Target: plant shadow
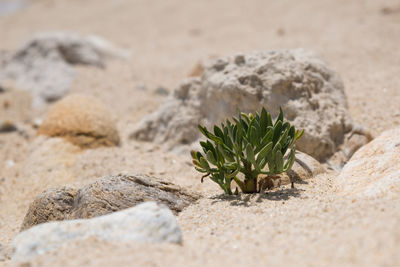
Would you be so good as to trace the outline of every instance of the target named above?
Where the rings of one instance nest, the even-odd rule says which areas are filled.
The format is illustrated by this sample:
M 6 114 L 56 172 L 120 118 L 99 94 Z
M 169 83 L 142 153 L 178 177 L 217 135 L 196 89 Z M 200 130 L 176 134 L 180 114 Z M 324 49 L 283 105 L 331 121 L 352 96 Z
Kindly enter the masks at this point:
M 226 201 L 230 202 L 230 206 L 243 206 L 247 207 L 251 206 L 253 202 L 259 203 L 265 200 L 274 201 L 283 201 L 288 200 L 291 198 L 297 198 L 301 197 L 301 193 L 306 190 L 294 188 L 279 188 L 272 191 L 268 191 L 263 193 L 253 194 L 245 194 L 241 193 L 238 195 L 233 195 L 231 196 L 223 194 L 211 197 L 213 204 L 220 202 Z

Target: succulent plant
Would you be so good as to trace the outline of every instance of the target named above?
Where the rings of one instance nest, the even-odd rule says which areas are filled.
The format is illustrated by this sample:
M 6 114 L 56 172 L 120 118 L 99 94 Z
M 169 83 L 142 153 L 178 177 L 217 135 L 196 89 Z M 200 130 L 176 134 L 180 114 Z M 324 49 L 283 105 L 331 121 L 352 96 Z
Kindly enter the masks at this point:
M 196 151 L 191 151 L 194 166 L 196 170 L 204 174 L 201 181 L 206 177 L 208 177 L 222 188 L 226 194 L 232 195 L 231 184 L 233 180 L 236 183 L 243 193 L 254 193 L 259 192 L 257 181 L 258 176 L 262 174 L 273 176 L 291 169 L 295 160 L 295 155 L 296 147 L 294 144 L 303 134 L 305 130 L 297 130 L 288 121 L 284 122 L 284 117 L 282 109 L 274 123 L 271 118 L 271 114 L 262 108 L 261 113 L 251 114 L 239 113 L 238 117 L 234 117 L 232 122 L 228 119 L 219 127 L 215 125 L 212 134 L 207 128 L 200 125 L 198 127 L 201 132 L 208 140 L 199 142 L 204 152 Z M 240 172 L 244 178 L 240 179 L 238 175 Z

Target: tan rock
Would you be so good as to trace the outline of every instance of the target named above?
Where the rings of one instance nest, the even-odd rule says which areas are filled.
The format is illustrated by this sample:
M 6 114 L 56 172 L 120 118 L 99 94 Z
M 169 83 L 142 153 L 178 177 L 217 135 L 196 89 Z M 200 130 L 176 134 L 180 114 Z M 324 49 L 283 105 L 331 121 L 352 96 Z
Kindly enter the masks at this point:
M 50 110 L 47 116 L 38 130 L 38 133 L 54 137 L 57 136 L 65 138 L 71 142 L 81 147 L 87 147 L 110 146 L 118 145 L 120 140 L 118 132 L 110 114 L 110 110 L 101 102 L 96 98 L 88 96 L 75 94 L 67 97 L 54 105 Z
M 379 198 L 392 199 L 400 197 L 400 127 L 385 132 L 368 144 L 359 149 L 345 166 L 339 176 L 336 180 L 337 184 L 337 190 L 345 195 L 372 198 Z

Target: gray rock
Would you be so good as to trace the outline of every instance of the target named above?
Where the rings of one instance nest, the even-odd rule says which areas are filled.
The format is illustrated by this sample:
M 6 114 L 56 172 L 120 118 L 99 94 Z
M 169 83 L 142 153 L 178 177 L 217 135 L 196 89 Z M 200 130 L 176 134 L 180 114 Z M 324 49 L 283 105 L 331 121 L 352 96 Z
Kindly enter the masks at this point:
M 320 160 L 324 160 L 331 156 L 339 147 L 343 143 L 345 134 L 352 131 L 353 123 L 348 113 L 344 87 L 339 75 L 327 67 L 324 62 L 310 52 L 300 49 L 250 53 L 246 55 L 240 55 L 216 60 L 205 68 L 201 78 L 191 78 L 182 83 L 162 106 L 155 113 L 143 118 L 131 135 L 132 138 L 160 143 L 166 143 L 171 147 L 175 147 L 181 144 L 190 144 L 198 140 L 200 136 L 197 127 L 199 123 L 209 127 L 237 114 L 237 108 L 244 112 L 260 111 L 263 106 L 274 116 L 278 116 L 279 106 L 283 108 L 286 118 L 297 127 L 305 129 L 305 135 L 298 142 L 298 149 Z
M 81 64 L 101 67 L 105 66 L 105 61 L 108 56 L 116 56 L 123 57 L 127 55 L 126 52 L 116 48 L 107 41 L 95 36 L 82 36 L 78 34 L 66 32 L 54 32 L 37 34 L 14 53 L 8 61 L 4 63 L 3 69 L 0 73 L 0 83 L 11 80 L 15 80 L 18 88 L 30 91 L 34 96 L 34 104 L 39 104 L 56 100 L 66 94 L 75 76 L 73 65 L 77 64 Z
M 105 176 L 89 184 L 78 190 L 64 187 L 59 189 L 53 189 L 47 190 L 38 196 L 30 206 L 22 224 L 21 231 L 40 223 L 55 220 L 90 218 L 99 216 L 132 207 L 146 201 L 154 201 L 167 206 L 176 214 L 201 197 L 199 195 L 188 191 L 171 183 L 161 180 L 157 178 L 143 175 L 118 175 L 114 176 Z
M 154 202 L 146 202 L 132 208 L 95 218 L 46 223 L 36 226 L 17 235 L 13 241 L 12 245 L 15 252 L 12 257 L 13 260 L 20 261 L 28 260 L 35 256 L 47 253 L 58 249 L 71 243 L 90 238 L 95 238 L 100 241 L 111 242 L 167 242 L 180 244 L 182 241 L 182 236 L 180 228 L 172 212 L 166 206 L 160 206 Z

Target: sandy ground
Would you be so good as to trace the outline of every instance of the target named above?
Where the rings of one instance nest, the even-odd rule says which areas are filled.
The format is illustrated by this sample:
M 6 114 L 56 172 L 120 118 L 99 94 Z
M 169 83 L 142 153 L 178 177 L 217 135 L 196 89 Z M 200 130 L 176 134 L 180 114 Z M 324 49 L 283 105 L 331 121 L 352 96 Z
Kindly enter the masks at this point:
M 35 31 L 69 30 L 87 34 L 97 34 L 131 51 L 131 59 L 124 61 L 113 61 L 104 69 L 79 67 L 79 74 L 70 91 L 97 96 L 111 108 L 117 121 L 122 141 L 121 147 L 95 149 L 83 151 L 61 140 L 36 137 L 34 129 L 29 126 L 32 119 L 41 117 L 47 110 L 29 111 L 29 96 L 22 93 L 0 93 L 0 103 L 8 101 L 11 107 L 1 111 L 0 115 L 14 120 L 22 129 L 21 133 L 0 134 L 0 244 L 8 245 L 16 234 L 29 204 L 36 195 L 47 188 L 66 184 L 79 185 L 101 176 L 125 171 L 153 174 L 202 193 L 206 197 L 181 213 L 178 218 L 183 231 L 184 246 L 139 244 L 103 244 L 95 240 L 84 242 L 36 259 L 32 264 L 47 266 L 108 266 L 112 265 L 181 266 L 268 266 L 294 265 L 299 266 L 400 266 L 400 231 L 398 225 L 400 218 L 400 201 L 339 199 L 334 186 L 335 173 L 322 175 L 307 183 L 296 185 L 296 190 L 282 188 L 266 195 L 242 196 L 234 198 L 222 197 L 216 185 L 210 182 L 199 184 L 199 174 L 192 169 L 188 156 L 165 152 L 154 144 L 137 142 L 127 139 L 132 127 L 141 117 L 157 108 L 166 98 L 153 92 L 161 85 L 171 91 L 182 81 L 199 61 L 212 57 L 256 50 L 302 47 L 316 51 L 327 63 L 341 75 L 346 87 L 350 112 L 355 121 L 368 127 L 375 135 L 400 124 L 400 1 L 373 0 L 243 1 L 153 1 L 37 0 L 21 11 L 0 18 L 0 50 L 14 50 Z

